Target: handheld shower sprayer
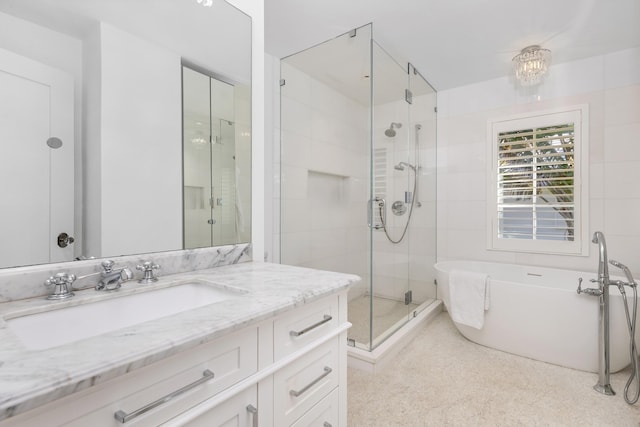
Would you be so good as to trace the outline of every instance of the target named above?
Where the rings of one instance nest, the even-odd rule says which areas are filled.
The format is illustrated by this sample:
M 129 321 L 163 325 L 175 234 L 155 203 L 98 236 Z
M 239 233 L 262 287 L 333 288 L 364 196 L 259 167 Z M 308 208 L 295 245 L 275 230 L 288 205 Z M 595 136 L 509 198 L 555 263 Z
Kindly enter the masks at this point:
M 633 286 L 635 285 L 635 281 L 629 268 L 625 265 L 615 260 L 609 260 L 609 263 L 614 266 L 619 268 L 622 269 L 629 283 L 629 285 Z
M 399 162 L 398 164 L 394 166 L 394 170 L 395 169 L 399 171 L 402 171 L 406 168 L 404 167 L 408 167 L 411 169 L 415 172 L 416 171 L 416 167 L 413 165 L 409 163 L 405 162 Z

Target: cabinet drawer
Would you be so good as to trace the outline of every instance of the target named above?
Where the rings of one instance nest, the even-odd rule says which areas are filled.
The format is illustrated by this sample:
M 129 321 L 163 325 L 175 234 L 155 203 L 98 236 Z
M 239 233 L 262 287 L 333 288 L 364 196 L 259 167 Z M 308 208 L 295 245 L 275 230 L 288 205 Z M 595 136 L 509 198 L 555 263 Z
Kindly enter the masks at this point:
M 298 308 L 291 312 L 282 316 L 274 321 L 274 358 L 276 361 L 302 348 L 314 340 L 326 335 L 330 330 L 336 328 L 339 324 L 338 296 L 333 296 Z
M 197 417 L 185 423 L 190 427 L 207 427 L 254 426 L 254 419 L 258 419 L 259 416 L 257 408 L 257 386 L 254 385 L 211 409 Z
M 115 426 L 122 426 L 122 423 L 114 419 L 114 413 L 122 411 L 130 416 L 141 408 L 193 384 L 198 382 L 202 383 L 179 394 L 174 398 L 145 413 L 131 419 L 123 424 L 129 426 L 144 425 L 157 425 L 171 418 L 177 414 L 214 395 L 257 371 L 257 331 L 256 328 L 207 344 L 190 355 L 182 355 L 183 368 L 170 376 L 171 371 L 160 366 L 153 366 L 146 376 L 153 376 L 145 387 L 137 387 L 139 381 L 124 379 L 128 385 L 127 395 L 123 393 L 122 386 L 118 387 L 118 392 L 125 396 L 74 422 L 73 426 L 99 425 L 106 417 Z M 204 372 L 210 373 L 214 376 L 207 381 L 204 377 Z M 175 362 L 180 363 L 181 355 L 177 355 Z
M 339 389 L 336 388 L 326 397 L 322 400 L 298 420 L 290 427 L 339 427 Z
M 335 337 L 311 352 L 296 360 L 279 371 L 275 373 L 273 383 L 274 391 L 273 395 L 274 401 L 274 426 L 288 426 L 292 424 L 338 386 L 339 380 L 339 337 Z
M 33 417 L 25 417 L 24 424 L 18 425 L 38 426 L 42 425 L 53 426 L 94 427 L 150 426 L 159 425 L 173 417 L 249 376 L 257 371 L 257 328 L 249 328 L 200 346 L 195 349 L 182 352 L 146 367 L 141 368 L 80 393 L 71 395 L 33 411 Z M 168 396 L 173 393 L 177 396 L 140 415 L 129 420 L 124 424 L 114 418 L 116 411 L 122 411 L 129 415 L 151 403 Z M 203 373 L 207 370 L 214 374 L 212 378 L 205 377 Z M 183 392 L 176 392 L 184 388 Z

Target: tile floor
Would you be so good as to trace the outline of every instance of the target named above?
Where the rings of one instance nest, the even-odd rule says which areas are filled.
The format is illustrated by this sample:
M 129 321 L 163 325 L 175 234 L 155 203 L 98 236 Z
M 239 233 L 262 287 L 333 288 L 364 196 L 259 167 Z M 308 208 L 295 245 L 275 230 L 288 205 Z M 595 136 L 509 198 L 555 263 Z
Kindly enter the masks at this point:
M 629 374 L 629 369 L 612 375 L 611 382 L 617 396 L 602 396 L 591 389 L 597 381 L 597 374 L 578 371 L 528 359 L 480 346 L 467 340 L 456 331 L 447 313 L 443 312 L 421 332 L 383 372 L 375 375 L 349 368 L 348 374 L 348 427 L 357 427 L 524 426 L 585 426 L 640 427 L 640 402 L 630 407 L 624 400 L 622 393 Z

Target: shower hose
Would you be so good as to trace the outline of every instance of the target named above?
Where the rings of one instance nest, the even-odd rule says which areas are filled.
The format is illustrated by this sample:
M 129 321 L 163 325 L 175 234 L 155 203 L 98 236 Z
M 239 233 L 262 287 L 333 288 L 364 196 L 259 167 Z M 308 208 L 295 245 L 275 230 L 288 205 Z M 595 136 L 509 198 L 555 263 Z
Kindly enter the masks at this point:
M 411 200 L 410 206 L 407 219 L 402 234 L 398 240 L 394 240 L 390 235 L 387 229 L 385 216 L 383 210 L 385 207 L 383 204 L 379 205 L 379 213 L 384 231 L 387 238 L 391 243 L 396 244 L 401 242 L 405 236 L 410 222 L 415 202 L 417 196 L 415 193 L 417 186 L 417 177 L 418 173 L 414 170 L 413 196 Z
M 637 286 L 635 282 L 631 284 L 633 291 L 634 302 L 632 315 L 630 316 L 626 293 L 624 289 L 624 285 L 618 285 L 623 298 L 625 310 L 630 337 L 630 356 L 632 372 L 624 388 L 624 399 L 629 404 L 635 404 L 638 400 L 640 396 L 640 373 L 638 365 L 638 356 L 635 338 L 637 310 Z M 636 382 L 636 389 L 635 394 L 632 398 L 630 392 L 630 387 L 635 378 Z

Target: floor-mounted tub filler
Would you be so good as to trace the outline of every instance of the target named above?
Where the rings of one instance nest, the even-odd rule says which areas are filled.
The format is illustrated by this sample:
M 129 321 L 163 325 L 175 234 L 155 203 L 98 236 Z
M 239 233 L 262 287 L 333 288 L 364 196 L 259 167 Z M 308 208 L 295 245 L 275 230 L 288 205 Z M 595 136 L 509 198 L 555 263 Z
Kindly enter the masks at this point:
M 631 360 L 633 371 L 625 388 L 625 400 L 629 403 L 635 403 L 640 393 L 637 350 L 634 343 L 640 341 L 640 336 L 636 327 L 636 284 L 625 266 L 615 261 L 611 262 L 623 269 L 628 277 L 608 277 L 608 268 L 601 271 L 603 275 L 562 269 L 473 261 L 448 261 L 436 263 L 436 272 L 439 295 L 451 315 L 452 310 L 450 274 L 461 271 L 486 277 L 486 299 L 483 303 L 481 329 L 454 321 L 459 332 L 469 340 L 482 345 L 537 360 L 584 371 L 599 373 L 599 380 L 595 387 L 598 391 L 611 390 L 608 379 L 609 373 L 621 370 L 628 366 Z M 591 280 L 598 284 L 598 288 L 576 292 L 576 286 L 584 280 Z M 631 310 L 624 291 L 625 287 L 633 288 L 634 298 Z M 631 386 L 635 379 L 637 392 L 631 394 Z M 599 266 L 606 265 L 606 260 L 602 259 Z M 583 292 L 599 298 L 591 298 Z M 604 310 L 607 304 L 612 310 Z

